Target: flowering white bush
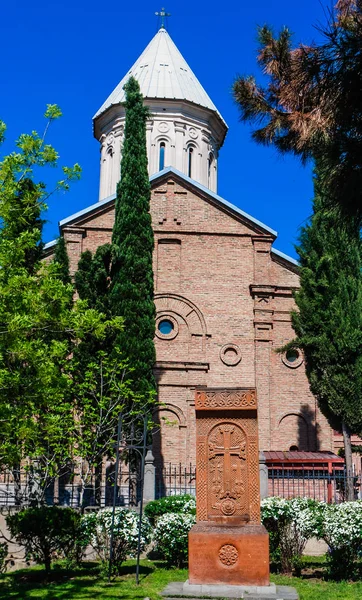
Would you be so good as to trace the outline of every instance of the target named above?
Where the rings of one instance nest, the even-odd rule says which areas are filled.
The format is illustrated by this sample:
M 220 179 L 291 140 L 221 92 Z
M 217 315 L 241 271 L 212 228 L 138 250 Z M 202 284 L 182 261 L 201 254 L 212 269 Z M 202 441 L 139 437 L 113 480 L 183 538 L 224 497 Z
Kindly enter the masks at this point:
M 196 514 L 196 501 L 195 497 L 188 494 L 184 494 L 182 495 L 176 495 L 164 497 L 150 502 L 145 506 L 145 513 L 148 517 L 153 525 L 155 525 L 159 517 L 167 513 L 173 513 Z
M 126 558 L 134 556 L 137 550 L 138 536 L 139 515 L 133 511 L 123 508 L 115 508 L 113 548 L 113 562 L 116 572 Z M 112 513 L 112 508 L 107 508 L 97 512 L 84 515 L 81 521 L 81 530 L 83 543 L 90 544 L 96 552 L 103 563 L 109 562 L 110 541 L 111 535 Z M 144 515 L 141 525 L 141 551 L 143 551 L 149 542 L 151 535 L 151 527 L 148 518 Z
M 154 531 L 154 537 L 157 549 L 164 557 L 169 564 L 180 567 L 187 560 L 188 552 L 188 534 L 193 525 L 195 524 L 196 520 L 194 515 L 178 513 L 167 513 L 158 518 L 156 527 Z
M 319 537 L 321 532 L 321 517 L 322 513 L 321 504 L 306 498 L 297 498 L 289 500 L 282 498 L 274 497 L 270 497 L 263 500 L 261 504 L 261 511 L 262 521 L 270 534 L 271 557 L 273 562 L 280 564 L 282 572 L 291 572 L 294 568 L 298 571 L 301 567 L 301 557 L 307 541 L 309 538 L 314 536 Z
M 330 548 L 327 554 L 327 563 L 329 575 L 335 579 L 360 578 L 359 566 L 358 560 L 362 553 L 362 501 L 356 501 L 352 502 L 347 502 L 337 505 L 325 505 L 322 526 L 322 536 Z
M 353 502 L 347 502 L 337 505 L 326 505 L 324 513 L 323 526 L 323 537 L 328 545 L 333 550 L 341 549 L 346 546 L 353 546 L 358 550 L 362 550 L 362 501 L 355 501 Z
M 191 499 L 186 500 L 186 501 L 182 507 L 180 507 L 180 512 L 187 514 L 195 514 L 196 508 L 196 498 L 194 497 L 189 498 Z

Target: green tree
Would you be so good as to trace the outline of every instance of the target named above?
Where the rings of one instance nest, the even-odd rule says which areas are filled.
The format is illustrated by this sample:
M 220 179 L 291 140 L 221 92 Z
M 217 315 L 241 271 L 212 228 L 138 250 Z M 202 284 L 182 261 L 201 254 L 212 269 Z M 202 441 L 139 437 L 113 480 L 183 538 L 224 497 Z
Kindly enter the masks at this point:
M 72 394 L 74 399 L 76 415 L 74 431 L 75 461 L 78 465 L 81 485 L 80 490 L 80 504 L 83 505 L 85 490 L 94 480 L 96 499 L 100 501 L 101 480 L 103 461 L 105 457 L 112 458 L 115 453 L 115 444 L 118 420 L 120 413 L 134 411 L 135 414 L 141 412 L 143 405 L 142 399 L 133 393 L 132 387 L 131 372 L 120 351 L 116 348 L 111 352 L 101 349 L 101 344 L 97 347 L 93 343 L 93 354 L 86 354 L 82 348 L 80 352 L 75 352 L 72 360 L 68 362 L 67 370 L 72 380 Z M 119 330 L 123 327 L 119 321 Z M 115 327 L 112 322 L 112 334 Z
M 303 161 L 317 158 L 324 174 L 328 174 L 324 182 L 329 204 L 342 208 L 349 215 L 362 217 L 362 105 L 360 100 L 362 93 L 362 0 L 339 0 L 329 16 L 329 22 L 321 30 L 321 42 L 309 45 L 301 44 L 294 48 L 290 31 L 285 27 L 276 38 L 270 27 L 264 26 L 259 29 L 259 41 L 258 62 L 267 78 L 267 86 L 258 85 L 254 77 L 238 77 L 234 84 L 234 97 L 240 109 L 241 120 L 256 125 L 252 136 L 257 142 L 267 145 L 273 144 L 281 153 L 290 152 L 301 157 Z
M 301 348 L 304 352 L 308 377 L 312 391 L 316 396 L 322 411 L 328 418 L 334 428 L 343 432 L 348 483 L 347 494 L 349 499 L 353 499 L 351 433 L 360 433 L 362 429 L 362 248 L 359 225 L 350 220 L 343 224 L 335 212 L 328 210 L 328 201 L 323 184 L 324 178 L 316 171 L 313 213 L 309 224 L 302 229 L 300 237 L 300 244 L 297 248 L 300 259 L 300 290 L 296 293 L 295 298 L 298 310 L 292 313 L 292 324 L 297 336 L 289 346 Z
M 36 132 L 21 135 L 17 142 L 18 150 L 3 158 L 0 165 L 0 313 L 0 464 L 18 473 L 20 466 L 26 464 L 33 478 L 34 501 L 41 500 L 49 483 L 73 457 L 74 405 L 71 392 L 72 380 L 65 368 L 70 358 L 70 339 L 76 346 L 82 338 L 91 334 L 102 338 L 109 325 L 104 315 L 88 307 L 84 301 L 73 302 L 73 285 L 63 282 L 56 261 L 48 264 L 41 261 L 42 242 L 41 237 L 42 221 L 41 214 L 46 208 L 46 200 L 49 196 L 43 183 L 36 183 L 33 175 L 40 167 L 57 166 L 57 152 L 45 142 L 45 135 L 51 122 L 61 114 L 57 106 L 49 105 L 45 115 L 48 120 L 44 135 L 40 137 Z M 79 178 L 80 168 L 76 165 L 72 168 L 63 167 L 64 178 L 58 182 L 57 189 L 68 190 L 70 181 Z M 5 126 L 0 122 L 0 138 L 4 138 Z M 18 490 L 20 494 L 20 482 L 17 478 Z
M 143 99 L 137 82 L 132 76 L 125 86 L 126 98 L 125 105 L 126 113 L 125 134 L 121 167 L 121 179 L 118 185 L 115 210 L 115 220 L 112 239 L 112 260 L 110 296 L 113 314 L 123 316 L 125 328 L 117 337 L 117 344 L 133 369 L 134 392 L 146 394 L 155 390 L 153 370 L 155 359 L 154 337 L 155 333 L 155 315 L 152 259 L 154 244 L 154 239 L 150 211 L 150 185 L 147 166 L 146 133 L 146 121 L 148 117 L 148 111 L 143 105 Z
M 69 268 L 70 267 L 69 258 L 67 251 L 66 244 L 64 237 L 60 236 L 57 240 L 55 248 L 54 257 L 54 262 L 58 268 L 58 275 L 59 277 L 65 285 L 71 283 L 71 280 Z
M 108 315 L 111 314 L 110 296 L 111 266 L 111 244 L 106 244 L 97 248 L 93 256 L 89 250 L 82 253 L 75 276 L 76 288 L 80 298 L 86 300 L 89 307 L 99 310 Z

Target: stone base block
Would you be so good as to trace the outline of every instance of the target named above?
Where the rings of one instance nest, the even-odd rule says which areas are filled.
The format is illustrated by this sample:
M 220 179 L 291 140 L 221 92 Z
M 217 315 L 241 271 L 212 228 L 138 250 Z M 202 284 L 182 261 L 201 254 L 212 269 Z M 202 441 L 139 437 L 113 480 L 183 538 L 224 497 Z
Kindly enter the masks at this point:
M 185 583 L 179 582 L 171 583 L 165 588 L 161 594 L 166 600 L 179 600 L 186 597 L 189 600 L 210 599 L 214 599 L 218 598 L 224 600 L 227 598 L 250 600 L 298 600 L 299 596 L 294 588 L 285 586 L 275 586 L 273 583 L 268 586 L 243 586 L 221 585 L 191 585 L 188 581 Z
M 265 528 L 261 525 L 232 526 L 232 527 L 212 525 L 208 522 L 198 522 L 189 533 L 189 583 L 193 585 L 211 585 L 209 584 L 240 586 L 269 586 L 269 536 Z

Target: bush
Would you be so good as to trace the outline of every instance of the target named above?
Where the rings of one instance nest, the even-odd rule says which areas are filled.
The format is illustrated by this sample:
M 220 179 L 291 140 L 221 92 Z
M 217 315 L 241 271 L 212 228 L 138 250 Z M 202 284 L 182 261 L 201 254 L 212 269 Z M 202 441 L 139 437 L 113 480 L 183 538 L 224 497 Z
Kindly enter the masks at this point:
M 159 517 L 165 514 L 171 513 L 192 514 L 196 515 L 196 500 L 194 496 L 187 494 L 182 495 L 177 495 L 161 498 L 161 499 L 152 501 L 147 504 L 145 508 L 145 513 L 149 519 L 152 525 L 155 525 Z
M 113 545 L 113 573 L 118 574 L 122 564 L 127 557 L 134 557 L 137 551 L 139 515 L 132 510 L 121 508 L 116 508 L 115 513 Z M 110 546 L 112 515 L 112 508 L 101 510 L 97 512 L 83 515 L 81 522 L 81 532 L 82 544 L 85 546 L 89 544 L 93 547 L 105 568 L 106 568 L 110 557 Z M 148 519 L 145 515 L 142 520 L 141 529 L 141 551 L 144 551 L 151 538 L 151 526 Z
M 8 550 L 8 545 L 5 543 L 0 543 L 0 573 L 4 573 L 6 569 L 7 563 L 6 558 L 7 560 Z
M 78 530 L 80 519 L 80 514 L 70 508 L 62 508 L 54 506 L 50 507 L 27 508 L 6 517 L 6 522 L 12 537 L 15 538 L 16 542 L 25 548 L 26 555 L 40 564 L 43 564 L 47 573 L 49 573 L 51 568 L 51 563 L 53 559 L 62 557 L 69 558 L 73 553 L 77 543 Z
M 302 563 L 302 556 L 307 540 L 313 536 L 320 537 L 322 514 L 319 503 L 313 500 L 304 498 L 297 498 L 290 500 L 274 497 L 263 499 L 261 506 L 261 513 L 262 521 L 270 535 L 270 548 L 271 562 L 275 569 L 285 573 L 290 573 L 294 570 L 296 574 L 300 574 Z
M 324 508 L 324 515 L 321 535 L 328 545 L 327 562 L 328 573 L 331 578 L 339 580 L 346 579 L 346 573 L 349 579 L 360 577 L 359 560 L 362 554 L 362 501 L 356 501 L 354 502 L 347 502 L 337 505 L 326 505 Z
M 167 562 L 169 566 L 181 567 L 187 561 L 188 555 L 188 533 L 196 521 L 195 516 L 190 514 L 174 513 L 170 513 L 160 516 L 157 520 L 157 524 L 154 533 L 154 537 L 156 544 L 157 551 L 160 552 Z

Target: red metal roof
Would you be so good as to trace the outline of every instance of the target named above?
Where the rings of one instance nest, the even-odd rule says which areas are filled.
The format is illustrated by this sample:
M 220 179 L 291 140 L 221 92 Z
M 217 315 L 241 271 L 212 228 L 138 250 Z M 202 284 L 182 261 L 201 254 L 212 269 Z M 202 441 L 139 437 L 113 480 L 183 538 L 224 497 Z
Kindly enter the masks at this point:
M 344 459 L 331 452 L 326 451 L 324 452 L 314 452 L 292 451 L 264 451 L 266 463 L 301 463 L 305 464 L 310 463 L 325 463 L 329 462 L 341 464 L 344 464 Z

